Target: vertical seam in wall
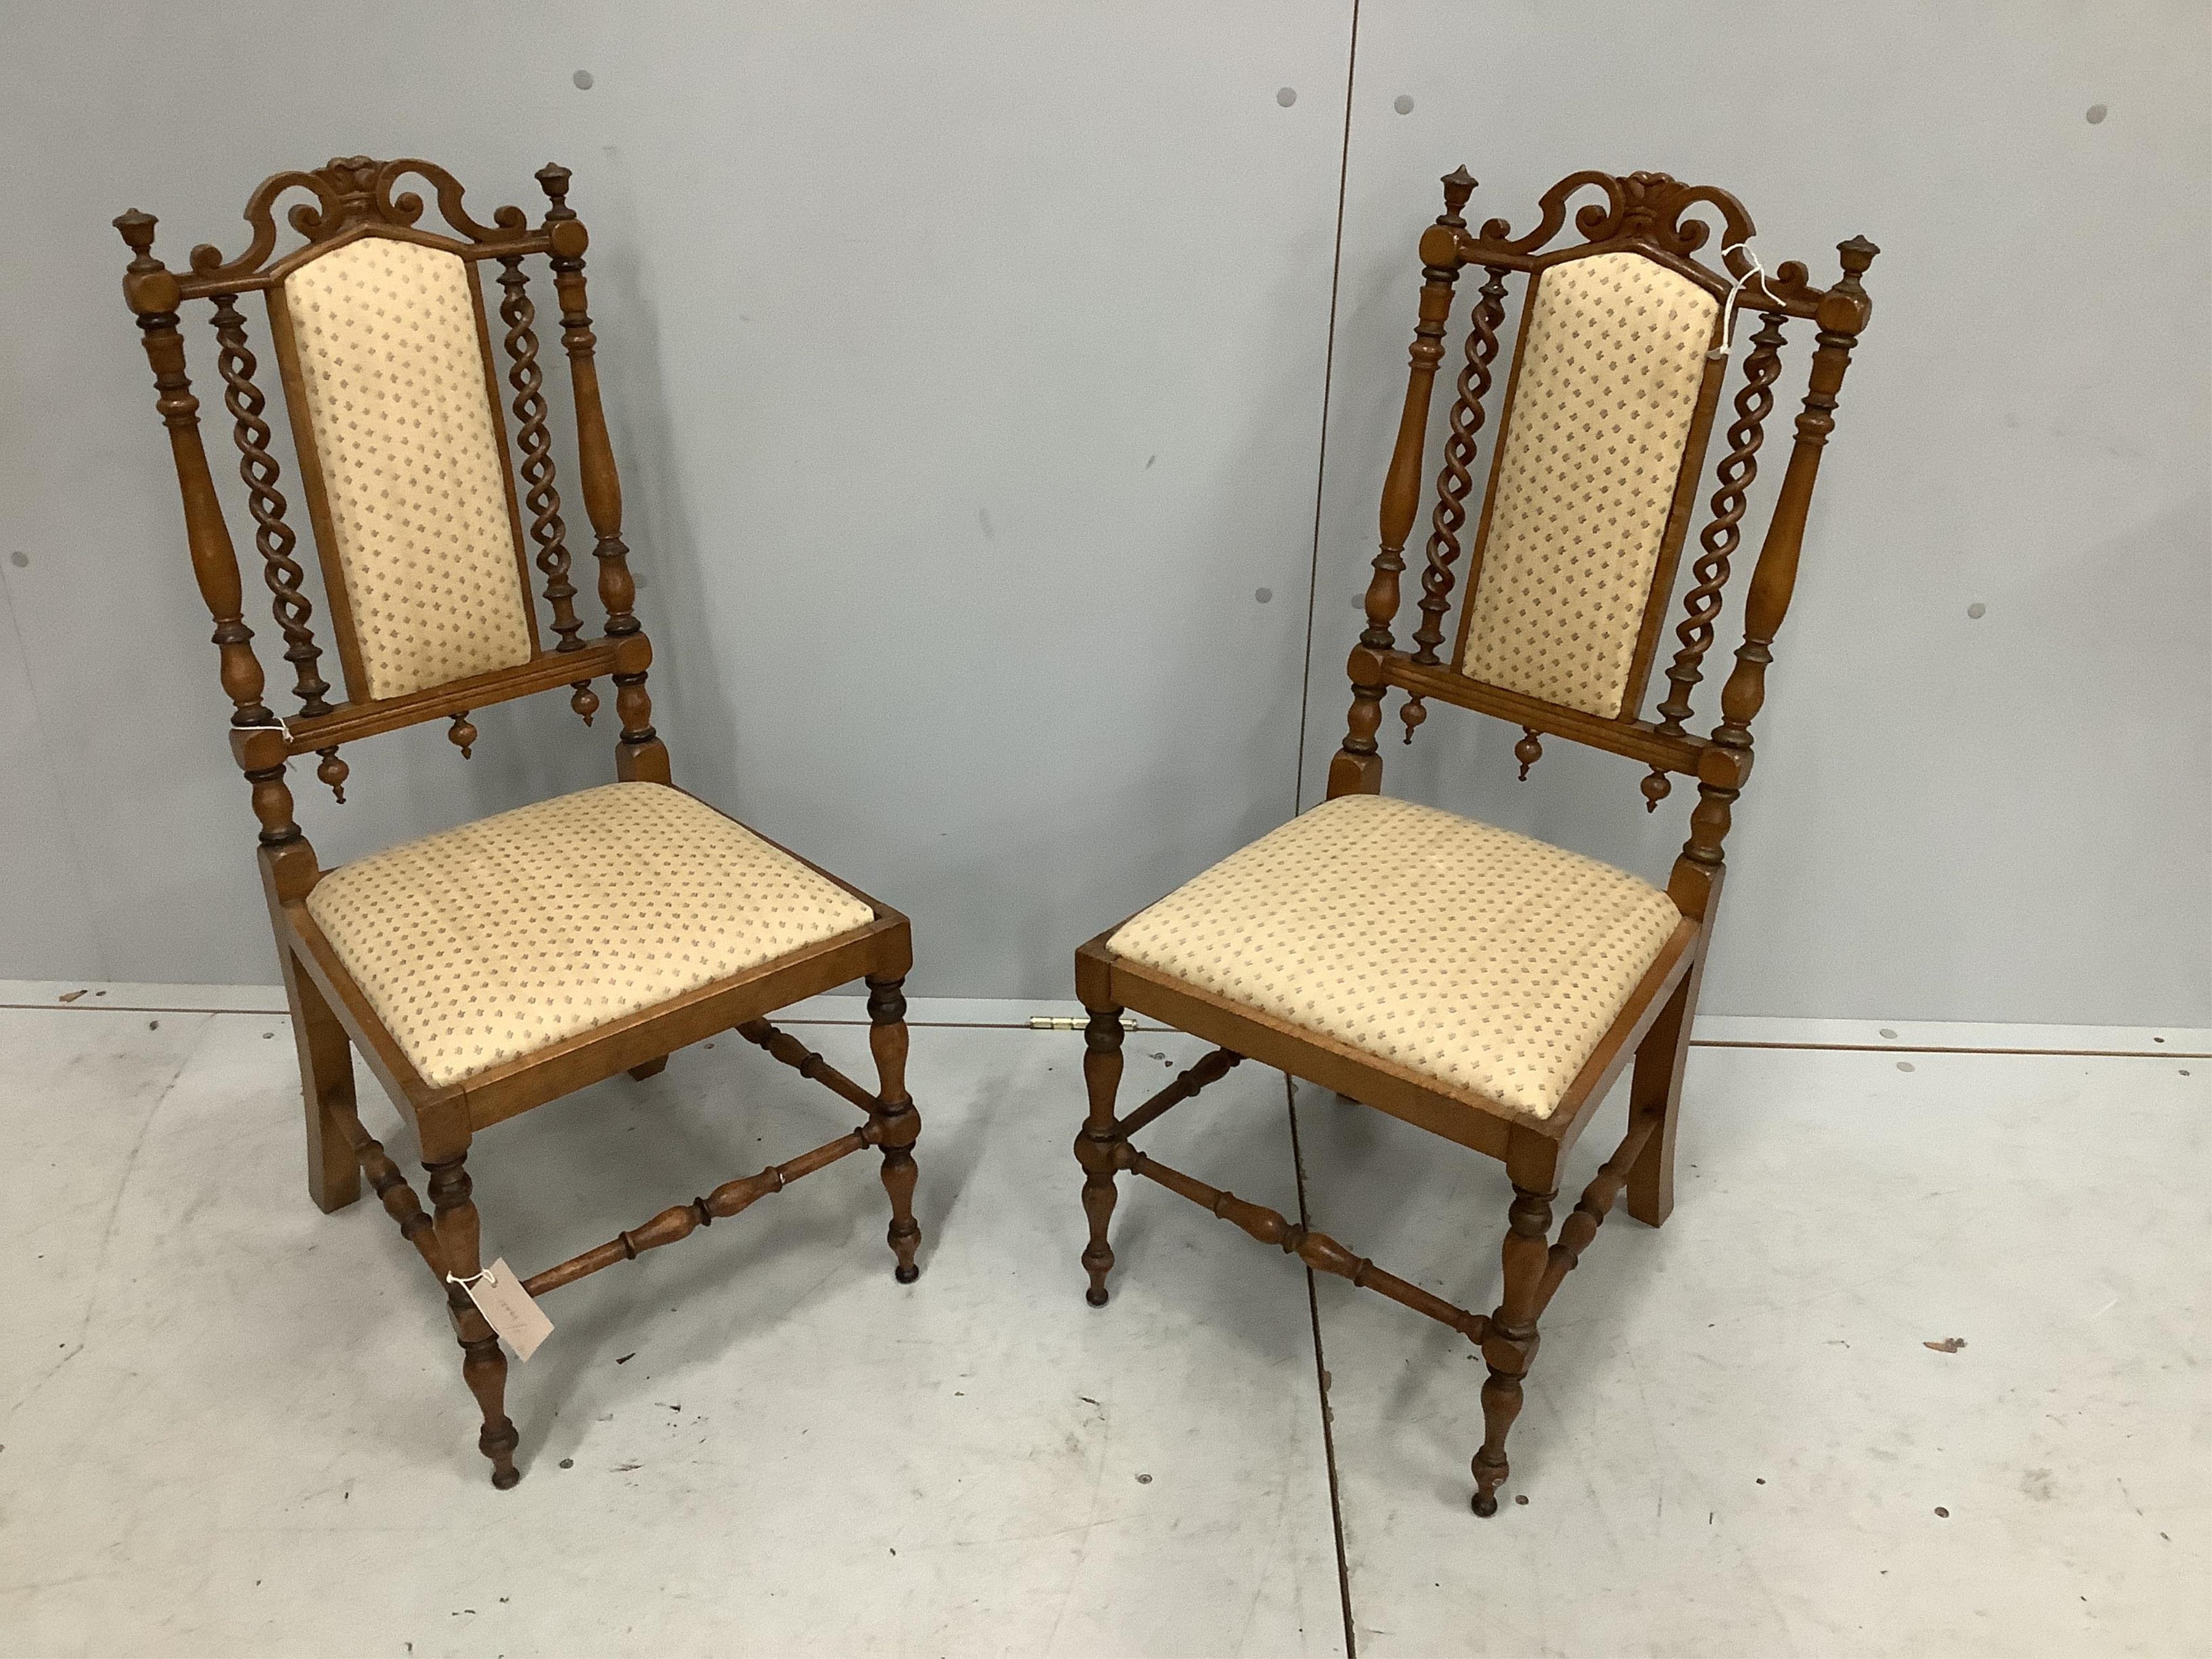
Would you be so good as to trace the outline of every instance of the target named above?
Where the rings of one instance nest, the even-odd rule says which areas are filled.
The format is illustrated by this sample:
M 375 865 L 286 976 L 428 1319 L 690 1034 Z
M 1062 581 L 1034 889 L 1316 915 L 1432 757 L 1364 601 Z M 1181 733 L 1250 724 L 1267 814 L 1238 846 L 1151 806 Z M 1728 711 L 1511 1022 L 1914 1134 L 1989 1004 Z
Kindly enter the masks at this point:
M 1346 1659 L 1356 1659 L 1356 1634 L 1343 1523 L 1339 1474 L 1334 1440 L 1329 1376 L 1326 1364 L 1315 1273 L 1310 1266 L 1304 1268 L 1315 1355 L 1316 1380 L 1346 1646 Z M 1295 1079 L 1285 1072 L 1286 1106 L 1291 1143 L 1300 1228 L 1310 1230 L 1305 1172 L 1296 1114 Z
M 61 843 L 78 889 L 86 928 L 92 948 L 95 977 L 104 977 L 110 970 L 110 959 L 101 923 L 76 833 L 77 817 L 64 786 L 61 771 L 52 763 L 53 748 L 51 731 L 12 595 L 4 581 L 0 581 L 0 607 L 6 611 L 9 628 L 15 637 L 37 732 L 39 757 L 47 771 L 53 795 L 65 822 Z
M 1334 241 L 1322 397 L 1317 450 L 1313 538 L 1310 562 L 1307 619 L 1302 659 L 1301 696 L 1291 814 L 1297 815 L 1303 799 L 1303 775 L 1310 688 L 1311 662 L 1326 465 L 1326 453 L 1333 376 L 1334 337 L 1337 317 L 1356 64 L 1360 0 L 1352 0 L 1339 187 Z

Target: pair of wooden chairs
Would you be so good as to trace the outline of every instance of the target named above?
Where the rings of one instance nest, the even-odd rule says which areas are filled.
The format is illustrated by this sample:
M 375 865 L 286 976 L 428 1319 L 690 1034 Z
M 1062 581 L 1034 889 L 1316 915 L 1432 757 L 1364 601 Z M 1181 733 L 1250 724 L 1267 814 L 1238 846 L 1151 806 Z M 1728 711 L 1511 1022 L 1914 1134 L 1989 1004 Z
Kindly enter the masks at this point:
M 1547 194 L 1534 232 L 1467 228 L 1465 173 L 1445 179 L 1446 213 L 1424 234 L 1420 319 L 1361 641 L 1350 659 L 1353 711 L 1325 802 L 1078 951 L 1090 1112 L 1079 1136 L 1091 1302 L 1104 1304 L 1116 1174 L 1143 1174 L 1290 1252 L 1462 1330 L 1490 1362 L 1474 1507 L 1492 1512 L 1540 1311 L 1625 1186 L 1639 1219 L 1665 1219 L 1683 1060 L 1736 799 L 1836 392 L 1869 307 L 1859 281 L 1875 250 L 1844 243 L 1844 278 L 1824 293 L 1794 264 L 1763 276 L 1747 255 L 1752 224 L 1731 197 L 1656 175 L 1574 174 Z M 176 271 L 153 257 L 154 218 L 133 210 L 114 222 L 133 254 L 124 282 L 155 379 L 259 838 L 258 860 L 299 1048 L 312 1197 L 326 1212 L 354 1202 L 364 1176 L 446 1295 L 496 1487 L 520 1479 L 466 1162 L 477 1132 L 620 1072 L 648 1079 L 674 1049 L 731 1029 L 848 1100 L 864 1120 L 849 1134 L 695 1200 L 520 1282 L 531 1298 L 681 1237 L 856 1151 L 878 1150 L 897 1279 L 916 1278 L 915 1108 L 905 1085 L 907 919 L 675 787 L 646 685 L 653 651 L 638 618 L 586 302 L 585 234 L 560 167 L 541 168 L 542 219 L 507 206 L 477 223 L 451 174 L 425 161 L 348 158 L 267 179 L 248 200 L 249 246 L 234 259 L 204 244 Z M 1515 1185 L 1501 1304 L 1488 1318 L 1458 1309 L 1295 1224 L 1150 1159 L 1129 1138 L 1249 1055 L 1504 1159 Z M 1699 781 L 1690 840 L 1667 890 L 1528 839 L 1381 796 L 1376 731 L 1390 688 L 1405 690 L 1407 741 L 1431 697 L 1520 723 L 1524 771 L 1549 733 L 1642 760 L 1650 806 L 1679 772 Z M 296 821 L 286 765 L 305 757 L 342 802 L 349 742 L 436 719 L 466 757 L 474 709 L 562 686 L 586 726 L 614 685 L 618 781 L 422 838 L 326 872 Z M 1686 731 L 1792 317 L 1819 328 L 1806 406 L 1747 605 L 1745 635 L 1710 739 Z M 209 301 L 226 411 L 297 710 L 272 710 L 185 364 L 183 306 Z M 577 456 L 605 627 L 586 638 L 553 459 L 527 264 L 550 262 L 574 393 Z M 1431 400 L 1457 273 L 1485 269 L 1457 386 L 1412 653 L 1393 644 Z M 1741 304 L 1760 313 L 1659 719 L 1640 717 Z M 333 702 L 240 298 L 261 294 L 344 690 Z M 1510 276 L 1529 283 L 1453 657 L 1440 653 Z M 876 1089 L 850 1080 L 765 1017 L 855 978 L 866 981 Z M 1142 1010 L 1221 1045 L 1143 1107 L 1115 1115 L 1124 1009 Z M 1630 1133 L 1553 1243 L 1547 1243 L 1559 1164 L 1632 1054 Z M 413 1122 L 427 1173 L 430 1213 L 357 1113 L 355 1049 Z M 1593 188 L 1577 245 L 1553 247 L 1572 198 Z M 495 266 L 502 353 L 495 353 L 478 266 Z M 291 192 L 299 246 L 276 253 L 276 204 Z M 1710 233 L 1700 207 L 1723 229 L 1723 270 L 1696 258 Z M 410 178 L 431 188 L 447 229 L 429 231 Z

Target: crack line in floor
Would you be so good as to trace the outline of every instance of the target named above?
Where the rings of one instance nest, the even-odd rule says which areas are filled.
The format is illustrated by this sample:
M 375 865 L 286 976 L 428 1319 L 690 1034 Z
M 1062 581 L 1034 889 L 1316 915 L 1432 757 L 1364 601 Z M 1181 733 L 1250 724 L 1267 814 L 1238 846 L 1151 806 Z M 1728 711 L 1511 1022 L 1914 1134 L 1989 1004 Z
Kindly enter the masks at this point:
M 1319 1316 L 1317 1286 L 1313 1268 L 1304 1264 L 1314 1343 L 1316 1371 L 1347 1659 L 1356 1659 L 1356 1638 L 1330 1403 L 1329 1383 Z M 1310 1228 L 1304 1167 L 1296 1109 L 1294 1078 L 1285 1072 L 1284 1078 L 1301 1228 Z

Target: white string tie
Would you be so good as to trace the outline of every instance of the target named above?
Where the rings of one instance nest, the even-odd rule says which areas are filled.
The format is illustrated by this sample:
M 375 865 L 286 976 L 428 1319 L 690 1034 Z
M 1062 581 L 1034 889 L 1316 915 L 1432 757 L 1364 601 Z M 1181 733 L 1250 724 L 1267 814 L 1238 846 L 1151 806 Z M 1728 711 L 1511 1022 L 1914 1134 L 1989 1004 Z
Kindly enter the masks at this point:
M 1764 289 L 1768 278 L 1747 237 L 1742 241 L 1722 249 L 1723 261 L 1729 252 L 1741 252 L 1749 267 L 1743 274 L 1735 277 L 1724 299 L 1722 315 L 1722 343 L 1706 354 L 1709 362 L 1726 361 L 1732 350 L 1733 335 L 1742 289 L 1754 274 L 1758 276 Z

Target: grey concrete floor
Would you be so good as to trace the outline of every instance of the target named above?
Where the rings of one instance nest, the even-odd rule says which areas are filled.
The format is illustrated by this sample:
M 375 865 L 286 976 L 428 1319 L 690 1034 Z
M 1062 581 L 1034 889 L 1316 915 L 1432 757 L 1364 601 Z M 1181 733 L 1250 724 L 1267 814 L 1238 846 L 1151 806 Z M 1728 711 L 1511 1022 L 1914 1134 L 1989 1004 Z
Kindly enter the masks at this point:
M 1080 1114 L 1080 1036 L 981 1024 L 916 1026 L 911 1076 L 922 1109 L 922 1279 L 895 1285 L 872 1169 L 853 1158 L 702 1235 L 549 1297 L 556 1333 L 509 1382 L 527 1478 L 510 1494 L 489 1488 L 445 1318 L 426 1276 L 373 1201 L 325 1218 L 305 1198 L 289 1034 L 266 1012 L 190 1012 L 135 987 L 58 1006 L 41 987 L 0 1015 L 0 1650 L 10 1654 L 1229 1654 L 2166 1655 L 2212 1651 L 2212 1390 L 2206 1387 L 2207 1079 L 2203 1033 L 1970 1032 L 1983 1047 L 2144 1048 L 2143 1056 L 1936 1054 L 1960 1032 L 1825 1024 L 1809 1036 L 1855 1048 L 1699 1048 L 1692 1057 L 1677 1214 L 1656 1233 L 1616 1212 L 1553 1306 L 1514 1444 L 1513 1501 L 1486 1522 L 1466 1509 L 1481 1364 L 1452 1333 L 1285 1259 L 1150 1184 L 1124 1179 L 1113 1305 L 1084 1305 L 1072 1133 Z M 619 1079 L 486 1133 L 471 1159 L 488 1249 L 526 1272 L 848 1127 L 843 1105 L 734 1038 L 687 1052 L 648 1085 Z M 1249 1066 L 1154 1127 L 1146 1145 L 1184 1169 L 1312 1222 L 1455 1301 L 1490 1306 L 1508 1188 L 1498 1167 L 1351 1103 Z M 1149 1029 L 1129 1038 L 1129 1102 L 1203 1048 Z M 863 1029 L 818 1022 L 793 1029 L 863 1076 Z M 409 1139 L 364 1074 L 364 1116 L 406 1164 Z M 1560 1212 L 1610 1147 L 1610 1115 L 1577 1156 Z M 968 1005 L 935 1016 L 1010 1022 L 1030 1010 Z M 1790 1040 L 1789 1030 L 1717 1023 L 1730 1041 Z

